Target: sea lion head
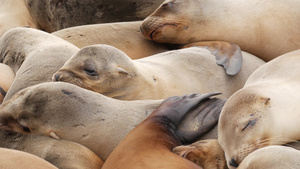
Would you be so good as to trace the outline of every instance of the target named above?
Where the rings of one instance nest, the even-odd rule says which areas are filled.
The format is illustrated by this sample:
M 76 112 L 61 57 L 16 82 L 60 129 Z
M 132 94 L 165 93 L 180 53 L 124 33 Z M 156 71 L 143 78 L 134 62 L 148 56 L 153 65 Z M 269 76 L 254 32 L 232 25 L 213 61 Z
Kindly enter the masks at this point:
M 123 52 L 114 47 L 107 45 L 93 45 L 83 48 L 75 54 L 53 75 L 52 80 L 55 81 L 59 81 L 71 83 L 86 89 L 94 91 L 100 93 L 108 93 L 112 91 L 119 90 L 122 84 L 136 76 L 135 70 L 133 66 L 132 60 Z
M 196 23 L 194 18 L 205 18 L 201 17 L 202 13 L 201 9 L 199 9 L 195 6 L 199 5 L 197 1 L 187 0 L 165 0 L 151 15 L 144 19 L 140 29 L 143 36 L 148 39 L 160 43 L 184 44 L 196 41 L 192 33 L 197 29 L 193 23 Z
M 250 89 L 245 89 L 240 90 L 230 97 L 223 107 L 219 120 L 218 131 L 218 140 L 225 153 L 227 164 L 229 168 L 236 168 L 242 161 L 247 155 L 255 150 L 272 144 L 278 143 L 281 141 L 276 138 L 276 133 L 278 128 L 275 127 L 274 120 L 274 112 L 271 112 L 272 102 L 272 98 L 261 95 Z
M 41 127 L 36 126 L 42 126 L 43 121 L 38 120 L 42 114 L 44 108 L 47 107 L 48 95 L 41 92 L 37 92 L 40 90 L 35 90 L 35 88 L 26 88 L 19 92 L 14 95 L 13 97 L 2 104 L 0 110 L 0 119 L 1 125 L 0 123 L 1 128 L 5 130 L 10 131 L 26 134 L 41 132 L 47 132 L 44 134 L 50 135 L 51 131 L 50 127 L 45 126 Z
M 76 112 L 83 112 L 87 110 L 90 105 L 86 104 L 89 97 L 95 93 L 93 92 L 89 91 L 72 84 L 60 82 L 47 82 L 28 87 L 18 92 L 10 99 L 0 105 L 0 128 L 6 130 L 26 134 L 32 134 L 49 136 L 53 138 L 59 139 L 63 132 L 60 128 L 66 118 L 70 118 L 72 122 L 77 122 L 81 117 L 75 116 Z M 66 123 L 67 128 L 68 127 L 73 125 L 70 123 Z M 97 104 L 92 100 L 97 100 L 93 98 L 90 103 Z M 95 94 L 96 99 L 98 94 Z
M 224 152 L 216 139 L 210 139 L 208 140 L 203 140 L 195 142 L 189 145 L 183 145 L 175 147 L 172 151 L 176 154 L 181 156 L 193 162 L 202 168 L 217 169 L 226 168 L 226 162 L 224 154 Z

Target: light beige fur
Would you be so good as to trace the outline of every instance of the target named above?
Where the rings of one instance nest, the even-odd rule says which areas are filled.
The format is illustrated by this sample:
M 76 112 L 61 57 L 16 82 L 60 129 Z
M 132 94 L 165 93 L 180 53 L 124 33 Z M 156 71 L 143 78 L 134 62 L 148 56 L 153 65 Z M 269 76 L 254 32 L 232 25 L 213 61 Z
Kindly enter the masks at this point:
M 68 58 L 79 49 L 71 44 L 55 36 L 35 29 L 25 28 L 14 28 L 5 34 L 0 40 L 0 48 L 2 49 L 0 53 L 0 60 L 12 67 L 16 74 L 15 80 L 11 86 L 5 98 L 4 102 L 12 97 L 16 92 L 29 86 L 48 81 L 51 81 L 52 74 L 59 69 Z M 103 162 L 97 155 L 87 148 L 82 145 L 70 141 L 62 140 L 57 140 L 47 137 L 31 135 L 14 134 L 0 130 L 0 147 L 2 147 L 24 151 L 38 156 L 48 161 L 61 169 L 73 169 L 92 168 L 97 169 L 101 168 Z
M 48 33 L 38 30 L 30 28 L 14 28 L 6 33 L 3 37 L 0 38 L 0 62 L 1 62 L 11 67 L 16 74 L 15 80 L 12 84 L 10 89 L 7 94 L 5 99 L 7 99 L 14 95 L 18 91 L 32 85 L 47 81 L 51 81 L 51 77 L 53 73 L 57 71 L 64 63 L 67 60 L 76 52 L 80 49 L 64 40 Z
M 135 59 L 141 58 L 162 52 L 169 50 L 169 46 L 165 44 L 159 44 L 148 40 L 143 37 L 140 32 L 139 27 L 142 22 L 140 21 L 136 21 L 132 22 L 125 22 L 111 23 L 101 24 L 85 25 L 68 28 L 57 31 L 52 33 L 52 34 L 61 38 L 71 43 L 80 48 L 91 45 L 98 44 L 105 44 L 113 46 L 121 50 L 129 56 L 130 58 Z
M 15 74 L 12 69 L 8 66 L 2 63 L 0 63 L 0 78 L 1 76 L 0 87 L 5 91 L 3 92 L 7 92 L 13 82 L 14 78 L 15 78 Z M 1 104 L 5 96 L 1 91 L 0 98 L 0 104 Z
M 43 136 L 29 135 L 24 135 L 16 133 L 7 132 L 0 129 L 0 136 L 1 140 L 0 143 L 0 147 L 4 148 L 13 149 L 29 153 L 37 156 L 49 162 L 57 167 L 61 169 L 79 169 L 86 168 L 95 169 L 99 169 L 103 166 L 103 161 L 93 152 L 89 149 L 84 146 L 77 143 L 65 140 L 58 140 Z M 25 168 L 30 168 L 29 166 Z
M 141 27 L 144 36 L 157 42 L 162 43 L 184 44 L 197 41 L 218 40 L 232 42 L 240 46 L 242 50 L 246 51 L 259 57 L 266 61 L 268 61 L 280 55 L 300 48 L 300 21 L 300 9 L 299 11 L 300 1 L 296 0 L 275 0 L 271 1 L 251 0 L 227 0 L 223 1 L 215 0 L 166 0 L 156 11 L 144 20 Z
M 300 115 L 298 109 L 300 109 L 300 97 L 297 91 L 300 91 L 300 82 L 299 78 L 300 74 L 300 68 L 299 64 L 300 58 L 300 49 L 283 55 L 267 63 L 259 68 L 251 75 L 243 88 L 231 96 L 225 104 L 220 117 L 218 129 L 218 140 L 225 152 L 227 163 L 239 165 L 247 155 L 257 149 L 270 145 L 280 145 L 295 141 L 300 140 L 300 126 L 298 122 Z
M 295 169 L 300 167 L 300 151 L 289 147 L 281 146 L 269 146 L 257 150 L 249 154 L 243 161 L 238 168 L 239 169 Z
M 14 168 L 19 169 L 23 168 L 38 169 L 42 168 L 45 169 L 58 169 L 58 168 L 46 161 L 34 155 L 24 152 L 16 150 L 1 148 L 0 149 L 0 168 L 3 169 L 10 169 Z
M 184 49 L 170 51 L 135 60 L 130 59 L 125 53 L 111 46 L 105 45 L 94 45 L 83 48 L 69 59 L 60 70 L 53 75 L 53 81 L 60 81 L 72 83 L 84 88 L 118 99 L 127 100 L 154 99 L 163 99 L 175 95 L 181 95 L 194 92 L 206 93 L 211 92 L 221 92 L 225 98 L 230 96 L 236 91 L 242 87 L 247 79 L 253 71 L 265 62 L 260 59 L 243 51 L 243 65 L 240 72 L 234 76 L 227 75 L 222 67 L 217 65 L 215 57 L 209 50 L 197 47 L 192 47 Z
M 33 28 L 37 28 L 27 8 L 26 7 L 24 0 L 0 0 L 0 26 L 0 37 L 7 31 L 13 28 L 18 27 L 22 27 L 24 26 Z

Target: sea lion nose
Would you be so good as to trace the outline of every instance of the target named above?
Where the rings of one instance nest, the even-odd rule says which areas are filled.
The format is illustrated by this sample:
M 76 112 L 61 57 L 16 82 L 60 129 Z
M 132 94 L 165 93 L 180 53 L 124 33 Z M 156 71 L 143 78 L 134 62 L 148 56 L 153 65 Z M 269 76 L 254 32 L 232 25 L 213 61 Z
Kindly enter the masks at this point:
M 55 74 L 54 77 L 53 81 L 56 80 L 54 81 L 59 81 L 59 79 L 61 75 L 59 74 Z
M 233 157 L 229 163 L 230 165 L 234 167 L 238 167 L 239 165 L 237 163 Z

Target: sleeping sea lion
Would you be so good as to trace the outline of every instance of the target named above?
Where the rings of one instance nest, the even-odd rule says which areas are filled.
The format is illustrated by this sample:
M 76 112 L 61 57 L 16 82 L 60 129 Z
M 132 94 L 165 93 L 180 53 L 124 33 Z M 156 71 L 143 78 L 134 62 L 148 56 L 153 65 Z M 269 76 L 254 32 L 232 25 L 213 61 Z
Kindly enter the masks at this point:
M 238 169 L 259 169 L 257 168 L 266 169 L 293 169 L 300 168 L 300 151 L 289 147 L 282 146 L 278 146 L 274 145 L 275 146 L 269 146 L 256 150 L 248 155 L 242 162 L 239 166 Z
M 177 127 L 185 123 L 189 123 L 189 120 L 183 120 L 187 116 L 191 116 L 199 120 L 203 121 L 202 125 L 210 128 L 210 116 L 216 116 L 221 109 L 223 103 L 217 98 L 208 98 L 215 94 L 208 93 L 203 95 L 195 94 L 191 94 L 179 97 L 178 96 L 174 96 L 167 99 L 148 117 L 136 127 L 121 141 L 108 158 L 104 164 L 102 169 L 109 169 L 113 168 L 120 169 L 122 168 L 127 169 L 139 169 L 137 168 L 151 169 L 155 168 L 166 169 L 172 168 L 173 169 L 200 169 L 200 167 L 188 160 L 179 156 L 172 152 L 173 148 L 180 145 L 186 141 L 186 135 L 190 141 L 190 132 L 194 134 L 194 139 L 204 133 L 197 130 L 188 130 L 189 132 L 177 132 L 181 129 Z
M 144 20 L 141 29 L 143 35 L 148 39 L 161 43 L 184 44 L 200 41 L 213 41 L 218 40 L 230 42 L 237 44 L 243 50 L 261 58 L 267 62 L 283 54 L 300 48 L 300 19 L 300 1 L 296 0 L 275 0 L 271 1 L 251 0 L 242 0 L 238 1 L 234 0 L 221 1 L 217 0 L 166 0 L 149 16 Z
M 211 92 L 221 92 L 224 97 L 229 97 L 236 91 L 242 87 L 247 79 L 253 71 L 266 62 L 258 58 L 242 51 L 244 64 L 238 74 L 234 76 L 227 75 L 221 66 L 216 65 L 215 57 L 209 50 L 197 47 L 191 47 L 183 49 L 170 51 L 135 60 L 130 59 L 125 53 L 112 46 L 106 45 L 92 45 L 83 48 L 75 54 L 53 75 L 52 80 L 72 83 L 84 88 L 118 99 L 127 100 L 154 99 L 163 99 L 175 95 L 181 95 L 194 92 L 206 93 Z
M 298 92 L 300 89 L 300 68 L 299 64 L 300 58 L 300 49 L 280 56 L 267 63 L 254 71 L 247 81 L 244 87 L 232 95 L 225 104 L 222 111 L 218 125 L 218 140 L 224 151 L 229 168 L 237 167 L 243 160 L 246 156 L 255 150 L 270 145 L 281 145 L 295 141 L 300 140 L 300 127 L 298 119 L 300 116 L 299 112 L 300 98 Z

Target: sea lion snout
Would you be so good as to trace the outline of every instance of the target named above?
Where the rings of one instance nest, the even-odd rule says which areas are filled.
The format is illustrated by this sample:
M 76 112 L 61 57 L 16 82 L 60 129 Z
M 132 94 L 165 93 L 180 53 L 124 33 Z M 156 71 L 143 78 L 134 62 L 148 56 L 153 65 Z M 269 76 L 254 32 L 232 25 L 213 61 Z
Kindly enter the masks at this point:
M 57 73 L 53 75 L 52 80 L 53 81 L 59 81 L 59 79 L 61 75 L 62 74 Z

